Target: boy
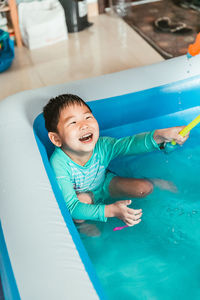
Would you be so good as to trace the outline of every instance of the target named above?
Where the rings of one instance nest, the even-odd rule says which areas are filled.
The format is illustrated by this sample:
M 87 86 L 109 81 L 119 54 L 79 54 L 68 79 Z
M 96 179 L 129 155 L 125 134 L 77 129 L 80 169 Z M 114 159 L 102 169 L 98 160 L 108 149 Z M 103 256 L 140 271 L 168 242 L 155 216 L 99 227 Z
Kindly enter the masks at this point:
M 98 124 L 89 107 L 82 99 L 77 96 L 69 94 L 65 94 L 52 99 L 48 103 L 44 108 L 45 125 L 48 132 L 49 139 L 56 147 L 54 152 L 51 157 L 50 162 L 65 200 L 67 206 L 75 222 L 80 223 L 86 220 L 92 220 L 105 221 L 110 217 L 116 217 L 122 220 L 129 226 L 133 226 L 137 224 L 141 221 L 142 212 L 141 208 L 136 210 L 128 207 L 131 203 L 131 200 L 117 201 L 110 205 L 105 204 L 105 199 L 110 197 L 114 198 L 125 197 L 144 197 L 152 192 L 153 188 L 153 184 L 149 181 L 144 179 L 124 178 L 118 176 L 110 172 L 107 168 L 111 160 L 120 155 L 130 155 L 148 152 L 158 149 L 161 144 L 168 142 L 174 139 L 178 144 L 183 144 L 189 136 L 183 137 L 178 134 L 183 127 L 176 127 L 158 130 L 152 132 L 140 134 L 134 136 L 117 139 L 109 137 L 99 137 L 99 129 Z

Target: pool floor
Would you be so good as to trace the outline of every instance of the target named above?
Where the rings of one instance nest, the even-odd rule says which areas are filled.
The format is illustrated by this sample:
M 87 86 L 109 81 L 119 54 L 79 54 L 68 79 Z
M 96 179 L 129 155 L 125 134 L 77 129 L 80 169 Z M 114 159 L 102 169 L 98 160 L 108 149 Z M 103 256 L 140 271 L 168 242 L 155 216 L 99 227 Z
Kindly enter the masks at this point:
M 112 163 L 111 168 L 121 176 L 141 178 L 157 178 L 172 182 L 177 190 L 173 192 L 155 188 L 152 194 L 142 199 L 134 199 L 131 205 L 134 209 L 142 208 L 143 212 L 142 222 L 134 227 L 126 228 L 121 231 L 113 232 L 114 227 L 123 225 L 122 221 L 115 219 L 109 219 L 107 223 L 94 222 L 102 234 L 98 237 L 91 237 L 81 234 L 82 240 L 87 250 L 102 285 L 108 298 L 113 300 L 123 299 L 140 300 L 144 299 L 153 300 L 200 299 L 200 291 L 199 287 L 200 279 L 200 178 L 200 130 L 197 126 L 192 131 L 189 139 L 184 146 L 169 154 L 158 152 L 119 159 Z

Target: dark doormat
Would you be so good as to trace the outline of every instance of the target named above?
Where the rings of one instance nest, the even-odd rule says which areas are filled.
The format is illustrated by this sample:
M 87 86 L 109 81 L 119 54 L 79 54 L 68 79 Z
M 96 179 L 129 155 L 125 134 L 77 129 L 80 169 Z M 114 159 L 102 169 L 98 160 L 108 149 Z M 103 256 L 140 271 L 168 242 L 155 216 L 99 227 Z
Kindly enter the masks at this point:
M 136 31 L 156 50 L 166 59 L 186 54 L 189 44 L 194 43 L 197 34 L 200 30 L 200 12 L 189 8 L 184 8 L 177 5 L 171 0 L 161 0 L 161 1 L 131 6 L 127 2 L 126 15 L 122 18 Z

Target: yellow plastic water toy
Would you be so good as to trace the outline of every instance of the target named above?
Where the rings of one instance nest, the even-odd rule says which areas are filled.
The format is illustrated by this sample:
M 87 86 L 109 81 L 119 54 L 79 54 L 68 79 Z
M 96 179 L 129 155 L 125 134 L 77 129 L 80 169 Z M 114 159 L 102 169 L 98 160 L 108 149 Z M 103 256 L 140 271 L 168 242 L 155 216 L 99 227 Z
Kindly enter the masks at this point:
M 198 116 L 192 121 L 182 130 L 181 130 L 179 134 L 183 137 L 185 137 L 189 131 L 190 132 L 199 122 L 200 124 L 200 115 Z M 165 152 L 167 152 L 167 153 L 175 149 L 176 145 L 176 144 L 175 140 L 170 141 L 172 142 L 166 144 L 165 147 Z

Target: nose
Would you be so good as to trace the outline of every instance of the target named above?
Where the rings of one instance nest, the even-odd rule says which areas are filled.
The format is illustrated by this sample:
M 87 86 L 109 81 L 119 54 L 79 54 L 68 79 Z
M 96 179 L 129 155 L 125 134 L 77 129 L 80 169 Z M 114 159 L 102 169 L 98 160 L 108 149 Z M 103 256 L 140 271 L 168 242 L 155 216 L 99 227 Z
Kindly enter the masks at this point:
M 88 126 L 87 122 L 84 121 L 80 123 L 80 129 L 83 130 L 87 129 L 88 127 Z

